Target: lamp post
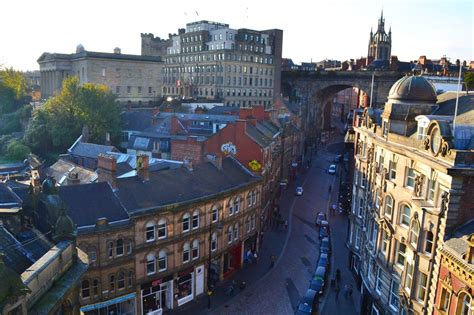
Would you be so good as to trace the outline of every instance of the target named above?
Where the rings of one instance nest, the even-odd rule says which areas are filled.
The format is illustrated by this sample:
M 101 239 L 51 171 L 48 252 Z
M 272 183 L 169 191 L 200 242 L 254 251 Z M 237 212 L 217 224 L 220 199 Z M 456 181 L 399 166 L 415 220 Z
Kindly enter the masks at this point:
M 207 308 L 210 309 L 211 305 L 211 296 L 213 293 L 211 289 L 211 273 L 212 267 L 211 269 L 212 255 L 212 219 L 213 213 L 211 212 L 210 220 L 209 225 L 209 239 L 208 260 L 208 268 L 207 283 L 207 287 L 208 303 Z M 220 230 L 222 229 L 222 225 L 219 221 L 219 223 L 217 223 L 217 229 Z

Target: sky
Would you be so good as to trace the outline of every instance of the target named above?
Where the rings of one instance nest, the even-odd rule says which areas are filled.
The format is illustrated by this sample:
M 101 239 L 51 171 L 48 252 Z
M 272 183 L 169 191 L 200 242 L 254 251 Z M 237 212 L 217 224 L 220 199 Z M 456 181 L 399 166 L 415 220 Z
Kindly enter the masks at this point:
M 392 54 L 404 61 L 416 60 L 421 54 L 435 60 L 445 55 L 452 60 L 473 60 L 474 24 L 474 6 L 471 0 L 306 0 L 281 1 L 273 0 L 196 1 L 186 0 L 176 1 L 154 0 L 83 0 L 79 1 L 57 0 L 0 0 L 0 7 L 2 14 L 0 21 L 0 65 L 22 70 L 35 70 L 40 69 L 36 61 L 43 52 L 74 53 L 76 45 L 81 44 L 89 51 L 112 52 L 114 47 L 121 47 L 122 53 L 140 54 L 141 46 L 140 33 L 151 33 L 162 38 L 167 38 L 169 33 L 177 33 L 178 28 L 184 28 L 187 23 L 202 20 L 207 20 L 229 24 L 232 29 L 245 28 L 260 30 L 277 28 L 283 30 L 283 57 L 292 59 L 297 63 L 329 59 L 346 60 L 366 56 L 370 30 L 372 26 L 375 32 L 382 8 L 384 13 L 386 28 L 392 27 Z

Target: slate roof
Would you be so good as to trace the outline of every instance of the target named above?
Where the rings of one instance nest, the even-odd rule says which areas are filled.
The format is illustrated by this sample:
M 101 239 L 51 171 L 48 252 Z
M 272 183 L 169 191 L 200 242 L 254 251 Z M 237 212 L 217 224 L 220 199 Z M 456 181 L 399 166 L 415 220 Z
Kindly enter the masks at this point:
M 118 190 L 116 192 L 118 197 L 128 212 L 132 215 L 145 211 L 150 210 L 177 203 L 188 202 L 220 193 L 250 184 L 261 179 L 253 175 L 235 160 L 230 157 L 223 159 L 222 164 L 223 169 L 219 170 L 212 164 L 208 162 L 196 165 L 192 171 L 184 168 L 165 170 L 158 172 L 150 173 L 150 177 L 148 181 L 144 182 L 137 176 L 127 178 L 117 179 Z
M 464 93 L 460 93 L 456 123 L 463 124 L 473 124 L 474 120 L 474 94 L 467 95 Z M 456 92 L 445 92 L 445 93 L 438 95 L 438 102 L 439 108 L 432 114 L 437 115 L 447 115 L 454 116 L 456 99 Z
M 207 114 L 218 115 L 231 115 L 238 116 L 239 114 L 240 109 L 239 107 L 223 106 L 216 106 L 208 110 Z
M 0 252 L 3 252 L 5 255 L 4 260 L 5 264 L 19 274 L 23 273 L 26 269 L 32 265 L 35 261 L 32 254 L 22 246 L 22 244 L 2 225 L 0 225 Z
M 261 133 L 256 127 L 249 123 L 247 123 L 246 130 L 246 134 L 251 138 L 258 144 L 263 147 L 266 147 L 270 145 L 271 141 L 268 137 Z
M 92 143 L 78 142 L 67 151 L 69 151 L 71 155 L 90 158 L 97 159 L 99 154 L 104 154 L 110 151 L 113 151 L 118 152 L 118 150 L 113 146 L 101 145 Z
M 95 58 L 104 59 L 121 60 L 141 61 L 158 62 L 162 63 L 161 57 L 157 56 L 134 55 L 126 54 L 122 54 L 99 52 L 87 51 L 83 51 L 78 53 L 67 54 L 59 53 L 43 53 L 37 61 L 39 63 L 54 59 L 73 60 L 87 58 Z
M 120 118 L 121 116 L 122 128 L 123 130 L 134 131 L 143 131 L 148 128 L 152 126 L 153 115 L 152 111 L 126 111 L 121 113 Z
M 456 230 L 446 237 L 444 244 L 444 248 L 457 256 L 462 259 L 463 256 L 466 252 L 468 248 L 468 237 L 474 233 L 474 220 L 472 220 L 467 223 L 463 225 L 456 229 Z
M 14 213 L 18 212 L 21 208 L 22 204 L 22 200 L 17 196 L 12 189 L 5 184 L 1 182 L 0 183 L 0 213 L 8 213 L 12 212 Z
M 98 218 L 106 217 L 109 223 L 128 219 L 128 214 L 114 194 L 111 188 L 107 182 L 101 182 L 88 184 L 67 186 L 63 186 L 59 187 L 59 195 L 67 207 L 68 214 L 79 229 L 81 227 L 94 226 Z
M 98 177 L 96 173 L 92 171 L 68 161 L 62 160 L 64 159 L 59 159 L 58 161 L 46 169 L 46 175 L 53 177 L 58 185 L 67 185 L 66 180 L 68 174 L 72 172 L 78 174 L 78 178 L 81 183 L 88 183 L 95 182 Z

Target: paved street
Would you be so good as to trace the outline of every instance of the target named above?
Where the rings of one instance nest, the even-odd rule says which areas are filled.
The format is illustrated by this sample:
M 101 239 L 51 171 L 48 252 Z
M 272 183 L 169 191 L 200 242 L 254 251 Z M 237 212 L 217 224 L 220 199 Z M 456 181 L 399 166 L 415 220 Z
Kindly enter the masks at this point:
M 275 228 L 270 231 L 266 231 L 260 253 L 260 258 L 257 264 L 246 266 L 220 287 L 212 297 L 212 308 L 208 311 L 206 297 L 195 300 L 172 314 L 293 314 L 300 299 L 307 289 L 319 257 L 319 245 L 318 230 L 314 224 L 316 213 L 320 211 L 326 211 L 332 203 L 337 200 L 338 177 L 326 174 L 326 170 L 335 156 L 334 152 L 341 150 L 342 144 L 329 145 L 329 152 L 323 149 L 313 160 L 313 165 L 306 175 L 299 175 L 296 181 L 290 183 L 288 189 L 284 191 L 280 205 L 283 219 L 289 219 L 289 233 Z M 347 230 L 347 217 L 342 215 L 336 215 L 330 218 L 332 237 L 333 253 L 331 259 L 331 276 L 327 279 L 328 285 L 338 267 L 342 271 L 342 284 L 351 283 L 355 289 L 352 299 L 345 299 L 342 290 L 337 302 L 333 290 L 327 285 L 324 295 L 321 300 L 320 314 L 356 314 L 354 301 L 358 300 L 358 294 L 350 273 L 347 268 L 348 254 L 345 245 Z M 236 282 L 247 281 L 247 287 L 231 297 L 226 296 L 223 292 L 233 278 Z M 304 195 L 300 197 L 294 197 L 294 191 L 297 183 L 304 186 Z M 273 254 L 277 255 L 278 259 L 274 268 L 270 268 L 270 256 Z M 331 199 L 329 199 L 328 190 L 329 185 L 333 187 Z

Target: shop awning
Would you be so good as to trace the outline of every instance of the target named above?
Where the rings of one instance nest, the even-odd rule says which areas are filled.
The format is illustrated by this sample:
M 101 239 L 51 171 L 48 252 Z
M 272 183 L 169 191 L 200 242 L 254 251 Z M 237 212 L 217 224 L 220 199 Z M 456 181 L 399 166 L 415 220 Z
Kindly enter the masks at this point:
M 95 304 L 85 306 L 80 308 L 80 311 L 83 312 L 95 310 L 119 303 L 123 302 L 128 300 L 135 299 L 136 295 L 136 293 L 132 293 L 127 295 L 119 297 L 103 302 Z

